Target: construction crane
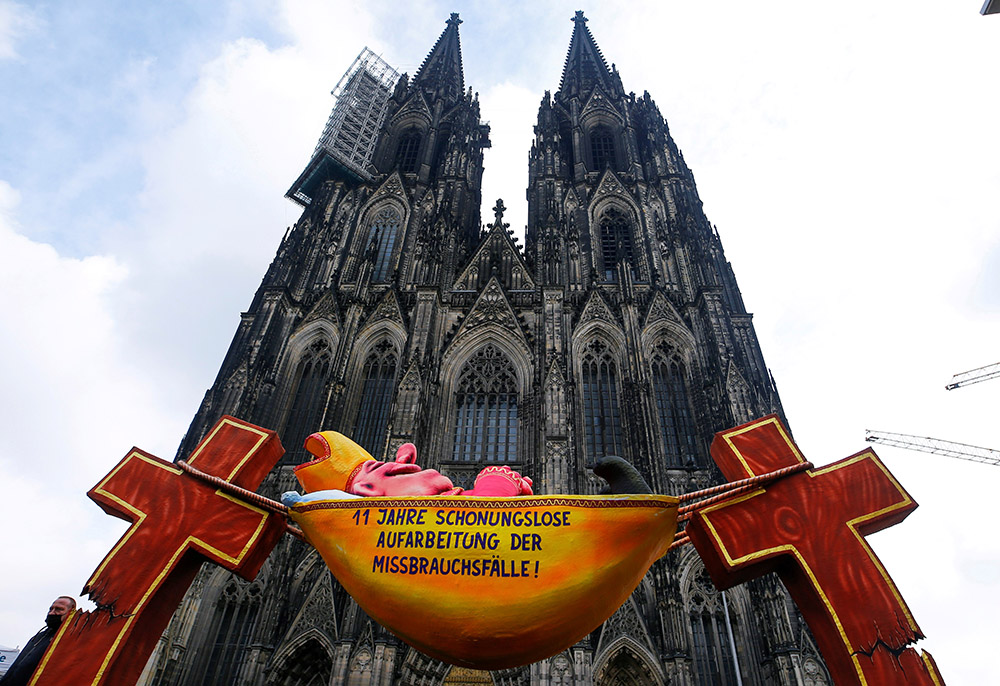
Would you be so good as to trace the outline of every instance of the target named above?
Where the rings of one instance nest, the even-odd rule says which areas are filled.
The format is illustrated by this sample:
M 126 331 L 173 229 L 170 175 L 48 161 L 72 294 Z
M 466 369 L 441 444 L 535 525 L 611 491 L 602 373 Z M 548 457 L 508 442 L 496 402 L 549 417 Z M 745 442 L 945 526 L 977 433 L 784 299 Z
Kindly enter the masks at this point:
M 1000 377 L 1000 363 L 993 364 L 971 370 L 953 375 L 951 382 L 944 387 L 948 390 L 952 390 L 959 387 L 976 383 Z
M 866 442 L 877 443 L 972 461 L 996 466 L 1000 466 L 1000 450 L 974 446 L 945 440 L 889 432 L 866 430 Z

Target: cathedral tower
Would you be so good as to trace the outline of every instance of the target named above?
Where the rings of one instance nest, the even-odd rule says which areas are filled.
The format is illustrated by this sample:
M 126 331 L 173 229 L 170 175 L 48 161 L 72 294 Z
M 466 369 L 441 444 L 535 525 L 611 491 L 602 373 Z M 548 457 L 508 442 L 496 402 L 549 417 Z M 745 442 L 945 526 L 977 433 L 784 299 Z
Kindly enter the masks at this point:
M 710 477 L 707 444 L 715 431 L 781 408 L 718 235 L 704 215 L 692 175 L 650 95 L 626 94 L 617 70 L 608 67 L 582 15 L 578 12 L 560 85 L 554 95 L 546 91 L 541 103 L 529 163 L 527 256 L 549 303 L 546 321 L 568 320 L 547 343 L 546 358 L 557 374 L 570 374 L 581 388 L 575 420 L 558 429 L 557 435 L 568 436 L 570 423 L 577 428 L 572 441 L 576 464 L 585 464 L 605 454 L 620 454 L 634 463 L 660 492 L 679 493 Z M 578 488 L 578 483 L 557 480 L 552 483 L 557 489 Z
M 464 487 L 484 465 L 504 463 L 534 478 L 537 493 L 594 493 L 599 485 L 587 466 L 608 453 L 630 459 L 659 493 L 680 494 L 719 480 L 707 452 L 714 432 L 781 408 L 718 235 L 703 213 L 693 178 L 651 96 L 627 93 L 578 11 L 559 88 L 542 98 L 529 159 L 528 221 L 524 251 L 513 240 L 499 200 L 487 227 L 480 220 L 483 150 L 491 144 L 475 94 L 465 85 L 456 13 L 412 79 L 363 54 L 342 83 L 344 89 L 319 147 L 287 194 L 305 209 L 284 237 L 178 453 L 186 456 L 222 413 L 278 430 L 287 455 L 261 488 L 270 498 L 297 486 L 290 467 L 304 461 L 303 438 L 319 428 L 347 432 L 379 459 L 407 440 L 418 444 L 420 465 L 438 469 Z M 412 650 L 363 614 L 309 546 L 286 536 L 252 584 L 217 569 L 205 569 L 171 622 L 141 684 L 255 685 L 536 684 L 540 686 L 659 684 L 750 684 L 830 684 L 807 631 L 779 582 L 769 577 L 719 594 L 690 546 L 657 562 L 633 595 L 606 624 L 564 653 L 527 667 L 488 674 L 450 667 Z

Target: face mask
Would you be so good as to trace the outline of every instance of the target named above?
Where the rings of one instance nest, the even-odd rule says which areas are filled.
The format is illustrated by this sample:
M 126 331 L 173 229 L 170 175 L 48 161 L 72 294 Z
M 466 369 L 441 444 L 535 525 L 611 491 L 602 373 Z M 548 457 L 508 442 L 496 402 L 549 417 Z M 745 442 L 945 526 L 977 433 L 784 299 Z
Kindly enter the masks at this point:
M 63 619 L 63 615 L 58 615 L 48 614 L 46 618 L 45 622 L 48 628 L 55 629 L 59 627 Z

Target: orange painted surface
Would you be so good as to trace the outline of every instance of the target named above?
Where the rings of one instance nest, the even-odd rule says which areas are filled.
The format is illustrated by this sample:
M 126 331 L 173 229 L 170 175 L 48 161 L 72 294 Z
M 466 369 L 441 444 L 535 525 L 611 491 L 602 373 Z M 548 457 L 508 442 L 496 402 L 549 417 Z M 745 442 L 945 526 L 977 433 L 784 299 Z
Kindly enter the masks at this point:
M 666 551 L 676 529 L 677 499 L 658 495 L 605 496 L 534 496 L 509 499 L 447 496 L 326 501 L 297 505 L 290 513 L 344 587 L 368 614 L 415 648 L 431 656 L 453 664 L 491 670 L 527 664 L 556 654 L 581 639 L 614 613 L 637 586 L 650 565 Z

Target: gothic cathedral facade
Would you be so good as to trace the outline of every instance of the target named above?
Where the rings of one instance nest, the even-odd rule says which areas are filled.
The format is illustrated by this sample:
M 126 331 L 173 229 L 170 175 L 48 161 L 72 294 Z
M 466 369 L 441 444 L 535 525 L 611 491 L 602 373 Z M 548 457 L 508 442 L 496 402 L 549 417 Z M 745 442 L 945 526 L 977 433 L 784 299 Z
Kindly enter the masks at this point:
M 503 463 L 533 478 L 536 494 L 595 493 L 600 485 L 587 466 L 605 454 L 621 455 L 637 467 L 656 492 L 677 495 L 719 481 L 707 451 L 714 432 L 782 408 L 718 235 L 702 211 L 694 180 L 653 99 L 625 92 L 617 70 L 608 66 L 578 11 L 560 85 L 542 97 L 529 159 L 528 218 L 523 250 L 503 221 L 501 202 L 486 227 L 480 221 L 483 150 L 490 146 L 489 127 L 481 121 L 478 99 L 464 83 L 457 14 L 453 16 L 412 80 L 403 75 L 387 93 L 387 110 L 376 137 L 368 177 L 327 166 L 315 174 L 301 218 L 286 234 L 177 455 L 186 456 L 221 415 L 230 414 L 278 431 L 288 453 L 261 488 L 270 498 L 297 486 L 290 467 L 306 460 L 302 440 L 315 430 L 334 429 L 352 436 L 377 458 L 391 457 L 402 442 L 415 442 L 420 465 L 435 468 L 467 487 L 482 466 Z M 140 683 L 152 685 L 259 686 L 499 684 L 551 686 L 768 684 L 817 686 L 831 683 L 805 625 L 778 581 L 765 577 L 720 594 L 713 586 L 690 545 L 658 560 L 629 600 L 603 626 L 562 654 L 524 668 L 488 673 L 450 667 L 418 653 L 369 619 L 345 593 L 310 546 L 286 536 L 252 584 L 206 567 L 174 616 Z

